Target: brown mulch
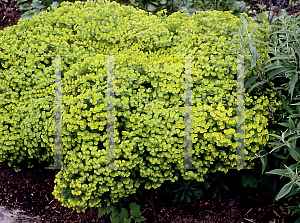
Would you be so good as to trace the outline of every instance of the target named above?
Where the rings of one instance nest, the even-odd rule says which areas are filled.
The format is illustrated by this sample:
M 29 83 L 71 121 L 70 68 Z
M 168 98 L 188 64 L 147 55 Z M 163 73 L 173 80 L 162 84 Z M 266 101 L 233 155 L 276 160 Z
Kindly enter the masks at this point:
M 250 219 L 257 219 L 253 222 L 295 222 L 295 218 L 291 217 L 287 212 L 287 198 L 274 203 L 268 197 L 265 190 L 259 190 L 251 188 L 244 188 L 237 182 L 233 182 L 230 191 L 220 193 L 220 201 L 211 199 L 206 197 L 193 201 L 189 204 L 174 201 L 169 195 L 166 195 L 164 186 L 156 190 L 147 191 L 142 195 L 137 196 L 138 203 L 141 207 L 142 215 L 147 219 L 146 223 L 162 222 L 166 223 L 171 222 L 177 223 L 182 222 L 200 222 L 204 223 L 215 222 L 225 223 L 236 222 L 251 222 Z M 27 212 L 28 217 L 39 216 L 43 222 L 62 222 L 66 223 L 77 222 L 90 222 L 109 223 L 110 221 L 104 217 L 97 219 L 97 209 L 88 209 L 82 213 L 78 213 L 69 208 L 62 207 L 52 194 L 54 188 L 55 170 L 51 170 L 40 168 L 29 169 L 24 167 L 17 173 L 13 168 L 9 168 L 6 163 L 0 163 L 0 205 L 9 208 L 16 208 Z
M 0 30 L 2 30 L 6 27 L 12 26 L 17 24 L 18 21 L 22 14 L 22 12 L 18 10 L 20 5 L 19 3 L 18 5 L 16 0 L 9 0 L 8 2 L 2 1 L 0 0 Z M 27 3 L 31 3 L 33 1 L 27 1 Z M 24 3 L 26 3 L 25 1 Z
M 292 202 L 283 199 L 274 203 L 266 194 L 267 190 L 239 187 L 223 193 L 220 201 L 204 198 L 194 201 L 188 205 L 183 202 L 176 202 L 170 197 L 165 194 L 165 188 L 162 187 L 156 190 L 146 191 L 144 195 L 138 196 L 138 203 L 140 204 L 142 215 L 146 218 L 148 223 L 159 222 L 200 222 L 204 223 L 219 222 L 225 223 L 228 222 L 261 222 L 265 223 L 274 222 L 295 222 L 295 218 L 292 218 L 287 212 L 286 206 Z M 83 213 L 78 213 L 69 208 L 62 207 L 52 194 L 54 186 L 55 170 L 46 170 L 43 168 L 36 168 L 32 169 L 22 168 L 20 172 L 16 172 L 5 163 L 0 163 L 0 205 L 9 208 L 17 208 L 27 212 L 31 216 L 39 216 L 43 221 L 56 222 L 101 222 L 105 223 L 110 221 L 102 216 L 101 220 L 97 218 L 97 209 L 88 209 Z M 6 2 L 0 0 L 0 29 L 17 24 L 22 12 L 18 11 L 19 5 L 16 0 L 10 0 Z M 261 11 L 257 5 L 261 1 L 243 0 L 259 12 Z M 300 5 L 287 10 L 289 14 L 294 14 L 299 11 L 300 6 Z M 28 0 L 27 3 L 31 3 L 33 0 Z M 268 1 L 263 1 L 268 6 Z M 234 181 L 233 184 L 240 185 Z

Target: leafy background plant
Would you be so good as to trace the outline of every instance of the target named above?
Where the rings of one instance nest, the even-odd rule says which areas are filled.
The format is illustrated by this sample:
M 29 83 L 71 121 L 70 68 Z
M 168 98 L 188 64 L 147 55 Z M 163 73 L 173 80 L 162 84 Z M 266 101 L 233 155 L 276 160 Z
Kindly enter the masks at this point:
M 290 197 L 299 193 L 299 176 L 297 170 L 300 160 L 300 143 L 296 141 L 300 136 L 300 124 L 299 120 L 300 108 L 300 102 L 296 103 L 299 99 L 299 75 L 300 71 L 299 66 L 299 59 L 300 55 L 299 46 L 299 20 L 292 16 L 288 16 L 284 9 L 276 21 L 272 21 L 275 9 L 272 13 L 268 12 L 260 13 L 255 19 L 261 23 L 266 25 L 269 23 L 270 42 L 268 43 L 270 59 L 265 62 L 265 67 L 260 69 L 256 64 L 257 60 L 255 57 L 254 42 L 250 35 L 248 41 L 233 40 L 240 42 L 241 49 L 248 48 L 252 56 L 251 62 L 261 71 L 260 81 L 253 84 L 258 77 L 251 80 L 253 85 L 248 90 L 248 92 L 258 86 L 272 82 L 274 86 L 273 89 L 280 95 L 284 109 L 282 114 L 274 114 L 280 122 L 276 125 L 270 126 L 276 128 L 276 134 L 268 134 L 278 141 L 269 142 L 270 145 L 276 145 L 268 153 L 267 148 L 262 148 L 261 154 L 256 154 L 255 158 L 260 158 L 262 165 L 262 175 L 268 169 L 269 171 L 265 174 L 273 174 L 282 176 L 291 178 L 289 182 L 284 181 L 284 185 L 276 195 L 275 200 L 278 200 L 284 197 Z M 255 178 L 250 176 L 243 176 L 244 185 L 256 187 Z M 297 202 L 298 206 L 290 206 L 291 209 L 295 209 L 294 214 L 298 213 L 300 209 Z M 277 182 L 272 183 L 273 189 L 277 191 L 276 186 Z M 243 28 L 238 36 L 248 36 L 243 34 Z M 267 157 L 270 153 L 275 157 L 269 157 L 269 162 Z M 245 55 L 245 51 L 241 50 L 235 50 L 241 52 Z M 270 170 L 271 165 L 277 169 Z M 260 176 L 261 181 L 265 176 Z M 246 27 L 246 19 L 243 27 Z M 285 151 L 280 151 L 281 147 Z M 300 216 L 297 221 L 300 222 Z M 296 160 L 297 164 L 294 163 Z
M 185 9 L 187 14 L 188 12 L 191 16 L 194 12 L 201 11 L 210 11 L 214 10 L 221 11 L 232 11 L 234 15 L 238 16 L 241 13 L 247 10 L 250 7 L 246 7 L 244 2 L 242 1 L 228 0 L 189 0 L 185 3 L 179 0 L 175 0 L 174 3 L 175 10 L 179 11 Z
M 234 15 L 238 15 L 248 9 L 243 1 L 229 0 L 186 0 L 149 0 L 117 0 L 117 2 L 123 5 L 129 5 L 143 10 L 155 14 L 166 8 L 168 16 L 174 12 L 183 10 L 191 15 L 195 12 L 200 11 L 208 11 L 213 10 L 224 11 L 228 11 L 232 10 Z M 27 0 L 18 0 L 17 2 L 18 4 L 23 3 L 19 8 L 23 13 L 20 19 L 30 18 L 34 15 L 46 10 L 47 7 L 58 8 L 62 2 L 66 1 L 70 2 L 74 2 L 77 0 L 33 0 L 31 4 L 27 3 Z
M 146 220 L 147 219 L 142 216 L 141 215 L 140 206 L 136 203 L 135 202 L 131 202 L 128 206 L 130 207 L 125 208 L 125 205 L 122 203 L 118 203 L 117 205 L 111 206 L 107 206 L 105 203 L 102 208 L 101 206 L 98 210 L 98 218 L 104 216 L 108 217 L 110 214 L 110 217 L 111 223 L 131 223 L 132 218 L 133 219 L 137 222 L 141 222 Z

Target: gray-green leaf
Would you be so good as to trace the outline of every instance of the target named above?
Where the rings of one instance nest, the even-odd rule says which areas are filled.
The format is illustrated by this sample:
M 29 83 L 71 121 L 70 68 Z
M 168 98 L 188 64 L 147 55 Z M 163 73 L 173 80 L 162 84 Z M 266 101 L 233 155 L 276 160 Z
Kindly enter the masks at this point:
M 153 11 L 157 10 L 156 9 L 156 7 L 151 4 L 148 4 L 148 5 L 147 9 L 152 12 Z
M 290 182 L 285 185 L 283 187 L 279 192 L 276 197 L 276 199 L 277 201 L 288 194 L 292 188 L 293 186 L 292 182 Z

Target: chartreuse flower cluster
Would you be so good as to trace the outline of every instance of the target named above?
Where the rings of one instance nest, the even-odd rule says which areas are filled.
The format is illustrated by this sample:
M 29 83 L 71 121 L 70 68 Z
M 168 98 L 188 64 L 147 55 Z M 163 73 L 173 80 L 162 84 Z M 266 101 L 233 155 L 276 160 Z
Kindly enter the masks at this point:
M 11 166 L 25 160 L 36 159 L 40 162 L 52 162 L 53 158 L 55 63 L 52 55 L 64 55 L 61 60 L 63 101 L 62 108 L 62 136 L 63 166 L 71 169 L 63 169 L 56 175 L 54 193 L 55 197 L 65 206 L 81 212 L 87 207 L 100 207 L 103 202 L 114 203 L 133 193 L 141 186 L 147 189 L 160 187 L 165 180 L 176 181 L 180 174 L 187 180 L 196 180 L 202 183 L 206 174 L 218 171 L 227 172 L 229 167 L 236 166 L 236 125 L 237 121 L 236 100 L 217 100 L 217 98 L 236 98 L 236 57 L 230 55 L 229 47 L 236 48 L 235 44 L 225 45 L 233 36 L 242 21 L 228 12 L 209 11 L 199 12 L 192 16 L 182 13 L 175 13 L 166 18 L 150 15 L 143 11 L 120 5 L 114 2 L 88 1 L 83 6 L 82 2 L 63 2 L 61 7 L 51 12 L 45 11 L 0 32 L 0 144 L 1 148 L 0 162 L 7 161 Z M 254 165 L 249 161 L 252 154 L 268 141 L 268 103 L 275 108 L 279 105 L 274 94 L 269 92 L 256 92 L 255 96 L 245 93 L 245 130 L 246 166 Z M 212 100 L 195 99 L 192 104 L 193 110 L 192 120 L 193 166 L 201 168 L 193 172 L 175 167 L 183 167 L 184 162 L 185 68 L 185 57 L 188 53 L 192 55 L 192 74 L 193 98 L 207 98 Z M 114 100 L 115 166 L 124 169 L 98 169 L 107 165 L 107 55 L 119 55 L 114 57 Z M 263 59 L 268 59 L 266 48 L 262 47 L 256 50 L 261 54 Z M 264 33 L 257 29 L 254 34 L 257 39 L 264 40 Z M 246 71 L 245 77 L 250 77 L 257 74 L 254 69 Z M 247 27 L 254 28 L 255 24 L 250 22 Z

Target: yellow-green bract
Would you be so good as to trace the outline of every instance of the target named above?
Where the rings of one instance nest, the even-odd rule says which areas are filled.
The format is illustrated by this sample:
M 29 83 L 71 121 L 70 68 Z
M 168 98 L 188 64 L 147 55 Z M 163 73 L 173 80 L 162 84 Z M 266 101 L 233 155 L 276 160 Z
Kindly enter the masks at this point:
M 181 13 L 175 13 L 166 18 L 158 17 L 130 7 L 121 6 L 115 2 L 89 1 L 72 3 L 64 2 L 61 7 L 51 12 L 45 11 L 0 32 L 0 162 L 7 161 L 11 165 L 30 159 L 53 162 L 54 106 L 55 67 L 53 58 L 46 55 L 62 55 L 62 87 L 63 91 L 62 116 L 62 136 L 63 166 L 73 168 L 61 170 L 56 176 L 54 195 L 65 206 L 82 212 L 85 207 L 99 207 L 102 202 L 116 202 L 120 199 L 136 192 L 136 188 L 142 186 L 147 189 L 159 187 L 166 180 L 176 181 L 180 173 L 187 180 L 204 181 L 204 176 L 209 173 L 219 171 L 228 172 L 228 167 L 236 165 L 236 101 L 232 100 L 193 101 L 193 166 L 202 168 L 195 171 L 174 169 L 184 164 L 184 125 L 185 55 L 201 55 L 192 57 L 192 71 L 193 97 L 205 98 L 211 96 L 221 98 L 234 98 L 236 94 L 236 57 L 230 55 L 230 48 L 236 48 L 235 44 L 226 45 L 243 21 L 228 12 L 209 11 L 199 12 L 192 16 Z M 256 96 L 245 94 L 245 130 L 246 166 L 252 165 L 249 157 L 268 141 L 268 101 L 275 109 L 279 105 L 273 92 L 255 91 Z M 107 107 L 105 98 L 107 91 L 107 57 L 102 55 L 119 55 L 114 57 L 115 125 L 115 165 L 125 169 L 97 169 L 105 166 L 107 162 L 106 148 L 107 134 L 106 129 Z M 267 49 L 258 43 L 260 56 L 259 65 L 268 58 Z M 252 37 L 264 41 L 268 34 L 266 30 L 256 30 Z M 245 77 L 258 75 L 254 67 L 246 72 Z M 104 100 L 84 100 L 81 98 L 100 98 L 104 96 Z M 248 22 L 249 30 L 258 24 Z

